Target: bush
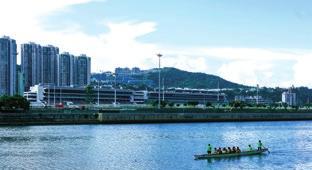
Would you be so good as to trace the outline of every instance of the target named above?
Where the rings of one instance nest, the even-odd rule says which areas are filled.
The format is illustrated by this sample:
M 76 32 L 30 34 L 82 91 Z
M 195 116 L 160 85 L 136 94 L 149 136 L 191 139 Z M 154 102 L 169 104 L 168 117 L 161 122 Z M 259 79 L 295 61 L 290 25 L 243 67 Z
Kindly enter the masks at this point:
M 206 107 L 211 107 L 212 105 L 212 103 L 208 102 L 206 103 Z
M 234 101 L 230 103 L 230 105 L 231 107 L 243 109 L 246 105 L 244 102 L 240 101 Z
M 197 101 L 190 101 L 186 104 L 193 107 L 194 107 L 198 105 L 200 103 Z
M 174 105 L 173 101 L 172 103 L 171 101 L 168 105 L 169 107 L 173 107 Z
M 30 103 L 23 97 L 18 95 L 12 96 L 7 96 L 5 95 L 0 97 L 0 111 L 28 111 L 30 107 Z
M 166 101 L 162 101 L 161 100 L 160 105 L 162 108 L 166 107 L 168 103 Z

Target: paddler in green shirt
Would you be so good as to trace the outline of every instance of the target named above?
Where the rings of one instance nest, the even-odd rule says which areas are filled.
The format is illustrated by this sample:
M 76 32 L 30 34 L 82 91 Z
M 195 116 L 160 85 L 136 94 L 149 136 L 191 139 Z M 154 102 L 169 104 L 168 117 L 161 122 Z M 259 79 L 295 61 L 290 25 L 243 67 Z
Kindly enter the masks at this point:
M 260 139 L 258 142 L 258 150 L 262 150 L 263 147 L 264 149 L 264 147 Z
M 210 155 L 212 151 L 212 147 L 209 143 L 208 146 L 207 151 L 208 155 Z

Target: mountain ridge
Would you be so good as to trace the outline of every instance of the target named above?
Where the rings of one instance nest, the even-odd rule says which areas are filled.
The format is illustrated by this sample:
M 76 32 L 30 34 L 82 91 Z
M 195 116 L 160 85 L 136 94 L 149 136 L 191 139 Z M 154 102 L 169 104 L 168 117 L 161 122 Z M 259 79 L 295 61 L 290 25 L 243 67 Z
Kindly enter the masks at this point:
M 161 80 L 164 81 L 164 85 L 167 87 L 193 88 L 198 89 L 212 89 L 225 88 L 223 89 L 230 88 L 248 88 L 249 86 L 244 85 L 236 83 L 226 80 L 219 76 L 214 75 L 200 72 L 192 72 L 179 69 L 172 67 L 166 67 L 161 69 Z M 146 78 L 153 81 L 157 86 L 158 82 L 158 73 L 157 69 L 150 69 L 154 71 L 151 71 L 146 73 Z

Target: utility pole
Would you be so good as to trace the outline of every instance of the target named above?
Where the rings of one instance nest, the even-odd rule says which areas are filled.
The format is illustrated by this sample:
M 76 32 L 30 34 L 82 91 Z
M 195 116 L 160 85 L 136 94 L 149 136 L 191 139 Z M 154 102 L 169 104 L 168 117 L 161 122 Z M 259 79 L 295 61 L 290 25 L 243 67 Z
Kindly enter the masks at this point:
M 164 78 L 162 79 L 163 83 L 163 90 L 162 88 L 163 92 L 162 101 L 165 101 L 164 93 L 165 93 L 164 80 Z
M 48 86 L 48 106 L 50 106 L 50 83 Z
M 99 93 L 100 89 L 99 80 L 98 81 L 98 99 L 97 104 L 99 108 L 100 102 L 99 97 Z
M 113 73 L 114 79 L 114 86 L 113 84 L 114 88 L 114 101 L 113 106 L 116 107 L 117 101 L 116 97 L 117 99 L 116 85 L 116 76 L 117 78 L 116 72 L 114 75 Z
M 61 105 L 62 101 L 62 89 L 61 88 L 63 87 L 60 87 L 60 98 L 59 102 Z
M 159 67 L 158 71 L 159 75 L 159 82 L 158 97 L 158 109 L 160 109 L 160 96 L 161 82 L 161 78 L 160 73 L 161 75 L 161 68 L 160 70 L 161 66 L 161 60 L 162 54 L 158 53 L 160 54 L 157 54 L 157 56 L 159 59 Z
M 54 85 L 54 106 L 55 108 L 56 101 L 56 97 L 55 84 Z
M 259 84 L 257 84 L 257 95 L 256 102 L 258 106 L 259 103 Z

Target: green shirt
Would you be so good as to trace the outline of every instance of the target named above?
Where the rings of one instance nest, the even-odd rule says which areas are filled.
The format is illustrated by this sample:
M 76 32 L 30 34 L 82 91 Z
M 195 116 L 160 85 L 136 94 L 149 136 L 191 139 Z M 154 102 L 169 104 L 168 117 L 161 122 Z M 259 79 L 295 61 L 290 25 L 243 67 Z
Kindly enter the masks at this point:
M 208 145 L 208 147 L 207 151 L 212 151 L 212 146 L 210 145 Z
M 258 147 L 262 148 L 263 146 L 264 145 L 260 142 L 258 142 Z

